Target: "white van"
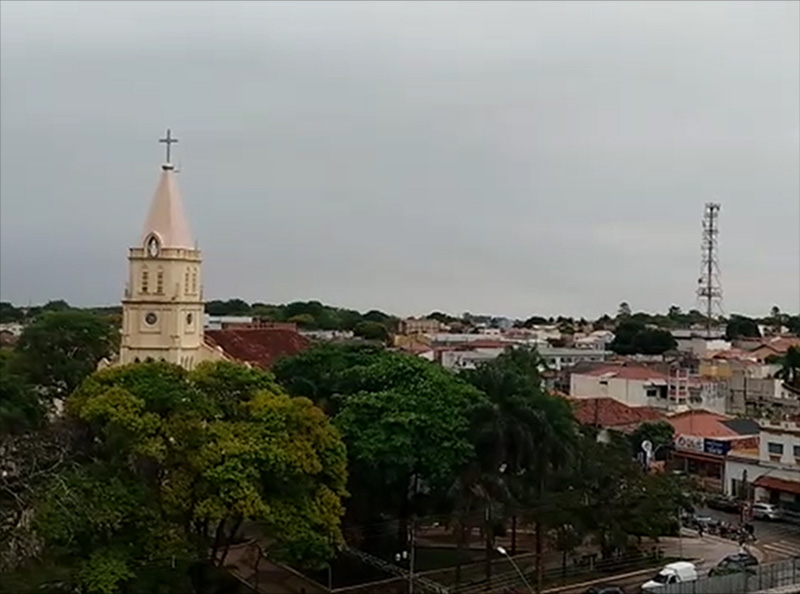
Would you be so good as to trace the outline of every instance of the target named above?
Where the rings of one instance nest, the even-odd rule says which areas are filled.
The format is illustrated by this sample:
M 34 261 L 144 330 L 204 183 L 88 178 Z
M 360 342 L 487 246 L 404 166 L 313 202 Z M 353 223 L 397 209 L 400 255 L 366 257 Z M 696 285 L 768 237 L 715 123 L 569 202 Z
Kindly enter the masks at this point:
M 683 561 L 667 564 L 656 576 L 641 586 L 642 592 L 649 592 L 656 591 L 660 588 L 666 585 L 695 581 L 699 578 L 694 563 Z

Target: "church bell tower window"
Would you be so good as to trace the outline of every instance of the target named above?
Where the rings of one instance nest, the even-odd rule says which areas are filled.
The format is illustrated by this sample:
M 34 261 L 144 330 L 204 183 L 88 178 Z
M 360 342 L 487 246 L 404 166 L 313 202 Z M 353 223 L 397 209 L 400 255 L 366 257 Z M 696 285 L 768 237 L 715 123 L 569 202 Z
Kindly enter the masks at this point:
M 195 268 L 192 273 L 192 294 L 196 294 L 197 292 L 197 271 Z
M 156 293 L 158 294 L 162 294 L 163 292 L 164 278 L 164 274 L 163 270 L 158 270 L 157 275 Z
M 142 272 L 141 283 L 141 293 L 149 293 L 149 277 L 148 270 L 144 269 Z

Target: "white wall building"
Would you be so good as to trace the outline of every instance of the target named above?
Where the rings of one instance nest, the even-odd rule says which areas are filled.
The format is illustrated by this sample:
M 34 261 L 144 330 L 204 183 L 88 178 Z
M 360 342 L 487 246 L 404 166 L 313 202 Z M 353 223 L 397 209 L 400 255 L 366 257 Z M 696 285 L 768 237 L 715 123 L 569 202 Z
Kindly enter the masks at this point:
M 578 398 L 590 398 L 605 397 L 612 398 L 629 406 L 649 406 L 662 408 L 666 407 L 668 400 L 668 376 L 660 372 L 641 366 L 608 365 L 581 373 L 573 373 L 570 377 L 570 396 Z
M 724 492 L 729 495 L 740 496 L 745 479 L 754 489 L 754 500 L 770 502 L 779 505 L 787 511 L 787 518 L 800 520 L 800 427 L 797 423 L 784 422 L 780 423 L 762 423 L 759 438 L 759 447 L 757 451 L 731 451 L 726 458 Z

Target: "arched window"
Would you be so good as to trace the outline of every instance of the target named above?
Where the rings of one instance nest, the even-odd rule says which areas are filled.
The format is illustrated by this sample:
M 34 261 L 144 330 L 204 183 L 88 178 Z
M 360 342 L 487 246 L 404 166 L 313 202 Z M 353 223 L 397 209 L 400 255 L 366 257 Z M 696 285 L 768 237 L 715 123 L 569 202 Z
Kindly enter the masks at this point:
M 139 357 L 137 357 L 134 359 L 134 363 L 140 363 L 140 361 Z
M 156 294 L 162 294 L 163 292 L 164 279 L 164 275 L 163 270 L 158 269 L 157 274 Z
M 148 269 L 144 268 L 141 275 L 141 293 L 149 293 L 149 276 Z

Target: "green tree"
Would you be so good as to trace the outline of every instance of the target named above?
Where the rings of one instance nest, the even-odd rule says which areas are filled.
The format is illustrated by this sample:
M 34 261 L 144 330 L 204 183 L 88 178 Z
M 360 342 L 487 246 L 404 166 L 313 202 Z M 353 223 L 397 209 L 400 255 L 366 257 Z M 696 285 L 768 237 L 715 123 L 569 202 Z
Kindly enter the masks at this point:
M 624 301 L 620 303 L 618 308 L 617 319 L 625 319 L 630 317 L 632 313 L 631 307 L 628 303 Z
M 218 300 L 213 300 L 206 303 L 205 308 L 206 313 L 212 316 L 246 316 L 251 315 L 252 311 L 250 304 L 243 300 L 238 298 L 234 298 L 226 301 Z
M 87 589 L 114 593 L 124 584 L 151 579 L 150 569 L 174 558 L 184 567 L 203 560 L 222 567 L 229 549 L 245 524 L 257 525 L 270 556 L 314 569 L 331 557 L 341 539 L 340 528 L 346 479 L 346 455 L 341 439 L 322 412 L 306 398 L 292 398 L 282 392 L 270 374 L 228 363 L 202 364 L 190 373 L 168 363 L 148 363 L 104 370 L 91 375 L 67 401 L 68 415 L 87 431 L 92 448 L 90 461 L 56 479 L 38 507 L 37 527 L 53 557 L 75 568 L 73 579 Z
M 348 487 L 352 495 L 348 509 L 349 522 L 359 524 L 379 521 L 388 515 L 401 519 L 397 534 L 402 541 L 406 538 L 406 525 L 419 498 L 410 497 L 415 485 L 423 485 L 429 499 L 434 499 L 450 487 L 457 472 L 474 455 L 469 432 L 473 416 L 483 400 L 478 391 L 439 366 L 419 358 L 373 346 L 322 344 L 291 358 L 280 361 L 275 367 L 276 376 L 291 394 L 306 393 L 327 410 L 341 431 L 347 447 L 351 479 Z
M 16 347 L 17 356 L 13 366 L 31 383 L 40 388 L 43 393 L 52 398 L 62 398 L 68 395 L 80 384 L 82 380 L 96 369 L 100 359 L 111 356 L 119 344 L 119 333 L 104 317 L 78 310 L 65 310 L 44 313 L 35 319 L 23 332 Z
M 388 341 L 390 335 L 388 329 L 383 323 L 371 321 L 364 321 L 357 324 L 356 325 L 353 330 L 355 336 L 370 340 L 376 340 L 384 342 Z
M 0 302 L 0 324 L 19 322 L 23 321 L 25 317 L 24 310 L 17 308 L 10 302 Z
M 292 316 L 286 319 L 287 322 L 297 324 L 300 328 L 311 329 L 315 328 L 318 326 L 315 319 L 311 314 L 307 313 L 300 313 Z
M 625 320 L 616 326 L 614 340 L 610 343 L 609 348 L 616 353 L 623 355 L 639 354 L 658 355 L 675 348 L 677 343 L 669 331 L 648 327 L 639 321 L 631 320 Z
M 513 510 L 522 505 L 532 509 L 543 510 L 548 491 L 558 472 L 568 464 L 577 435 L 574 417 L 566 400 L 547 394 L 542 388 L 540 372 L 543 364 L 535 349 L 509 349 L 495 359 L 479 365 L 477 369 L 464 371 L 463 377 L 487 396 L 490 405 L 487 410 L 482 410 L 474 435 L 481 470 L 477 473 L 468 469 L 478 481 L 477 488 L 485 493 L 484 503 L 489 510 L 493 500 L 498 498 Z M 547 525 L 544 513 L 527 514 L 535 528 L 537 573 L 541 582 L 543 566 L 542 561 L 544 533 Z M 487 531 L 487 553 L 492 549 L 491 532 Z
M 11 433 L 21 433 L 38 427 L 45 418 L 46 407 L 34 388 L 17 370 L 14 359 L 14 352 L 0 348 L 0 435 Z
M 731 317 L 726 326 L 725 336 L 727 340 L 735 340 L 741 338 L 759 338 L 761 335 L 757 322 L 751 318 L 734 314 Z
M 359 369 L 373 365 L 384 359 L 386 354 L 382 347 L 370 345 L 346 345 L 330 343 L 322 343 L 292 357 L 283 358 L 277 361 L 272 370 L 279 383 L 293 396 L 307 396 L 329 415 L 334 417 L 342 401 L 335 400 L 333 396 L 358 392 L 363 388 L 359 375 Z
M 800 389 L 800 348 L 795 346 L 791 346 L 780 360 L 781 368 L 775 375 L 793 387 Z
M 635 454 L 641 453 L 641 445 L 643 441 L 647 440 L 651 442 L 654 451 L 660 447 L 669 445 L 673 442 L 674 436 L 674 427 L 666 421 L 658 420 L 660 421 L 642 423 L 630 436 L 631 445 Z
M 416 505 L 417 487 L 422 483 L 432 498 L 447 491 L 459 470 L 474 454 L 469 432 L 472 419 L 482 403 L 481 394 L 469 385 L 435 364 L 406 354 L 386 352 L 344 372 L 344 384 L 350 388 L 339 396 L 340 405 L 333 422 L 341 431 L 347 448 L 351 474 L 352 511 L 362 523 L 388 512 L 399 519 L 398 538 L 403 542 L 406 537 L 406 526 Z

